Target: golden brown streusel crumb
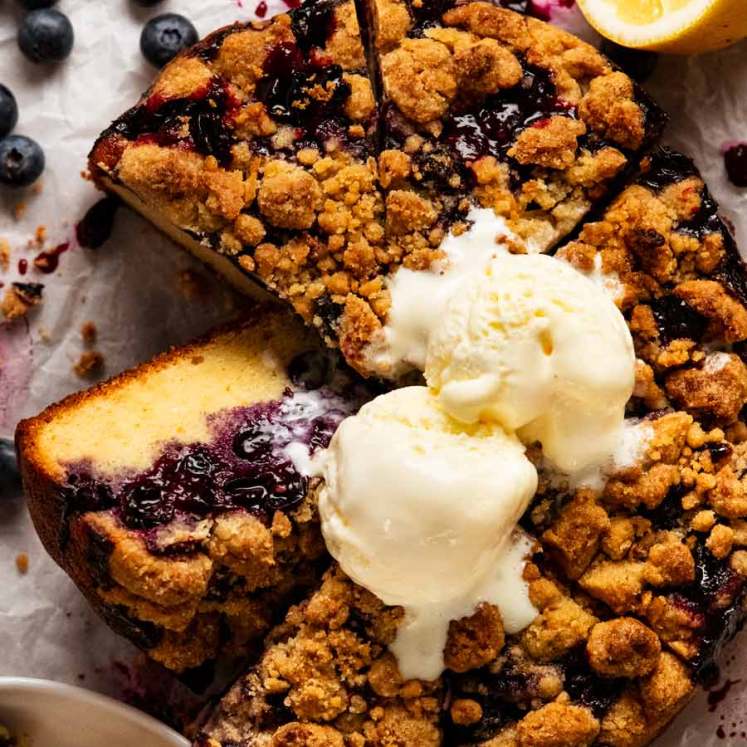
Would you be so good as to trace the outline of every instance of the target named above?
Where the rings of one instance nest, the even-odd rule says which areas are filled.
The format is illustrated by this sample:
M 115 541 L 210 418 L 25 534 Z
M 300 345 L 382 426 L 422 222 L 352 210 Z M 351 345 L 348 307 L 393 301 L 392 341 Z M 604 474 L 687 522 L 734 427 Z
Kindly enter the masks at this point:
M 27 553 L 23 552 L 18 554 L 15 560 L 16 568 L 20 574 L 24 575 L 28 572 L 29 568 L 29 557 Z
M 80 333 L 84 344 L 91 345 L 95 343 L 97 339 L 98 333 L 97 327 L 95 323 L 91 321 L 86 321 L 81 327 Z
M 536 711 L 532 711 L 519 721 L 517 728 L 517 742 L 520 747 L 586 747 L 592 743 L 599 732 L 600 725 L 589 709 L 557 702 L 546 705 Z
M 26 315 L 30 310 L 41 302 L 42 298 L 41 291 L 34 290 L 28 293 L 24 284 L 14 284 L 6 289 L 2 300 L 0 303 L 0 311 L 7 321 L 12 321 L 20 318 Z
M 9 242 L 5 239 L 0 239 L 0 271 L 6 272 L 9 270 L 10 264 L 11 248 Z
M 652 630 L 634 618 L 621 617 L 610 621 L 598 623 L 591 629 L 587 643 L 587 652 L 592 668 L 603 676 L 634 678 L 646 675 L 656 668 L 661 649 L 661 645 L 657 636 Z
M 592 491 L 578 491 L 575 498 L 563 508 L 557 520 L 542 536 L 543 543 L 548 550 L 559 562 L 569 579 L 577 579 L 582 575 L 596 554 L 603 537 L 610 529 L 610 520 L 608 514 L 596 501 Z
M 98 351 L 91 350 L 83 352 L 74 367 L 74 371 L 77 376 L 81 378 L 92 378 L 100 375 L 104 367 L 104 355 Z
M 505 639 L 500 611 L 493 605 L 482 603 L 472 616 L 450 623 L 448 637 L 444 653 L 445 665 L 454 672 L 465 672 L 471 669 L 478 669 L 494 660 L 504 645 Z

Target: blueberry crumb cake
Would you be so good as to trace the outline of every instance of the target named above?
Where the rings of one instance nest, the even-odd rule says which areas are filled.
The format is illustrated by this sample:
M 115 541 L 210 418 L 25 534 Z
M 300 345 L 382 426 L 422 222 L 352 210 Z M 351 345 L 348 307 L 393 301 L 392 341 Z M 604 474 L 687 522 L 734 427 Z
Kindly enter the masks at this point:
M 99 186 L 118 195 L 247 291 L 254 279 L 294 307 L 306 326 L 274 307 L 257 306 L 246 320 L 66 401 L 19 425 L 17 444 L 32 516 L 45 545 L 111 625 L 171 670 L 182 672 L 227 656 L 241 656 L 248 667 L 199 728 L 195 747 L 469 747 L 641 747 L 651 742 L 717 670 L 716 657 L 743 622 L 747 575 L 747 274 L 732 236 L 694 164 L 682 154 L 654 146 L 666 118 L 633 82 L 590 46 L 548 24 L 512 11 L 516 3 L 439 0 L 318 0 L 273 19 L 219 30 L 168 65 L 140 102 L 103 133 L 91 153 L 90 168 Z M 315 327 L 363 379 L 320 344 L 307 327 Z
M 560 241 L 636 162 L 662 131 L 665 117 L 636 84 L 595 49 L 559 28 L 490 3 L 407 0 L 360 0 L 357 14 L 352 0 L 309 2 L 269 21 L 229 27 L 214 34 L 168 65 L 139 103 L 112 124 L 100 137 L 90 155 L 90 170 L 99 186 L 119 195 L 181 243 L 244 288 L 251 276 L 289 303 L 331 343 L 340 346 L 349 362 L 365 374 L 387 375 L 369 362 L 366 349 L 380 334 L 391 307 L 386 279 L 400 266 L 424 271 L 442 258 L 441 243 L 449 231 L 461 232 L 469 225 L 471 207 L 489 209 L 505 220 L 516 251 L 545 251 Z

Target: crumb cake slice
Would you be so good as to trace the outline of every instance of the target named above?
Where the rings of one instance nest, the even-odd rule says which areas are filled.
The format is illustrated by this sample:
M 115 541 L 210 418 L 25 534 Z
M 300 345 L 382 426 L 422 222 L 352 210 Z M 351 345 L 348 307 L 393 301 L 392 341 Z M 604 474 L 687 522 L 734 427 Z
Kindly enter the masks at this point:
M 97 185 L 118 195 L 171 236 L 242 289 L 252 288 L 251 277 L 290 303 L 305 320 L 329 332 L 338 314 L 332 311 L 353 283 L 357 292 L 368 280 L 383 248 L 382 200 L 376 185 L 375 152 L 376 107 L 352 0 L 319 0 L 264 22 L 237 24 L 215 32 L 167 65 L 136 106 L 117 119 L 98 139 L 89 157 L 89 168 Z
M 447 233 L 467 230 L 471 207 L 491 208 L 510 230 L 515 250 L 546 251 L 569 233 L 658 137 L 666 118 L 635 84 L 592 47 L 546 23 L 488 3 L 419 2 L 359 0 L 357 13 L 352 0 L 312 0 L 267 22 L 231 26 L 213 34 L 167 66 L 137 106 L 123 115 L 99 138 L 90 155 L 90 168 L 97 185 L 118 195 L 241 288 L 248 289 L 250 277 L 287 301 L 363 374 L 382 374 L 369 364 L 365 352 L 386 321 L 390 303 L 387 281 L 399 266 L 425 271 L 443 257 L 440 248 Z
M 497 608 L 482 604 L 470 618 L 452 622 L 445 651 L 446 673 L 435 682 L 403 681 L 389 648 L 403 615 L 401 608 L 387 607 L 332 565 L 319 589 L 297 606 L 269 636 L 258 664 L 226 694 L 195 743 L 200 747 L 312 745 L 342 747 L 392 744 L 509 747 L 639 747 L 649 743 L 687 702 L 699 683 L 713 679 L 721 646 L 732 637 L 743 621 L 747 583 L 747 443 L 744 341 L 747 336 L 745 270 L 733 240 L 693 163 L 679 154 L 661 149 L 645 162 L 641 176 L 559 253 L 603 284 L 617 297 L 632 331 L 639 361 L 628 414 L 640 437 L 629 464 L 610 473 L 599 488 L 575 487 L 544 468 L 539 449 L 528 450 L 540 470 L 540 490 L 520 523 L 537 542 L 524 574 L 538 617 L 520 634 L 506 635 Z
M 300 593 L 316 584 L 327 561 L 312 497 L 314 485 L 304 473 L 304 459 L 327 443 L 340 420 L 352 411 L 359 393 L 307 331 L 284 310 L 257 307 L 245 322 L 219 332 L 201 342 L 179 348 L 95 388 L 68 398 L 18 426 L 17 443 L 21 471 L 33 521 L 46 547 L 112 627 L 146 650 L 152 658 L 177 671 L 195 668 L 219 655 L 243 655 Z

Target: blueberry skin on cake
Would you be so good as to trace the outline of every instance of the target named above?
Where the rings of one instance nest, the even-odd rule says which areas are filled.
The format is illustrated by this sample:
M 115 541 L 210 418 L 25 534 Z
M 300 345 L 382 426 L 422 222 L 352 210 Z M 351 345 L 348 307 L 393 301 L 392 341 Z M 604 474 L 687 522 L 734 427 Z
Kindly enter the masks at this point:
M 173 671 L 192 669 L 221 656 L 243 656 L 289 603 L 317 582 L 327 561 L 316 519 L 312 496 L 316 488 L 300 461 L 326 445 L 340 420 L 356 408 L 362 393 L 285 310 L 257 307 L 248 320 L 187 347 L 176 350 L 83 394 L 75 395 L 19 426 L 17 440 L 21 471 L 32 517 L 45 546 L 112 626 Z
M 98 186 L 117 194 L 242 289 L 252 293 L 253 279 L 286 301 L 361 373 L 378 374 L 367 362 L 366 350 L 386 322 L 390 303 L 386 279 L 400 266 L 425 271 L 441 258 L 440 246 L 447 234 L 468 229 L 470 207 L 491 208 L 512 233 L 514 244 L 544 252 L 561 241 L 636 163 L 660 133 L 666 118 L 638 87 L 593 47 L 546 23 L 489 3 L 415 2 L 376 0 L 345 1 L 324 0 L 305 4 L 267 22 L 232 26 L 213 34 L 169 64 L 140 102 L 103 132 L 90 154 L 90 169 Z

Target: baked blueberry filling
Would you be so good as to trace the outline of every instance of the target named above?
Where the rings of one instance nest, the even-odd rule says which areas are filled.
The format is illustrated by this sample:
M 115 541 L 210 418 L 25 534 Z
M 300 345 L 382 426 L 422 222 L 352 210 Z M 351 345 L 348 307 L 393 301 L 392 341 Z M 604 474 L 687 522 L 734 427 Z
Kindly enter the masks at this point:
M 299 44 L 287 42 L 278 45 L 270 52 L 263 66 L 263 76 L 257 83 L 256 96 L 266 107 L 270 116 L 277 121 L 294 127 L 296 131 L 292 147 L 297 148 L 318 145 L 323 147 L 326 142 L 333 139 L 355 152 L 365 152 L 368 144 L 365 138 L 352 139 L 348 137 L 345 105 L 351 93 L 350 84 L 344 80 L 342 66 L 331 63 L 328 58 L 314 49 L 307 55 Z M 276 148 L 260 137 L 251 143 L 255 150 L 270 152 Z
M 706 235 L 715 233 L 722 235 L 725 245 L 725 254 L 723 260 L 713 277 L 723 283 L 743 304 L 747 302 L 747 269 L 740 255 L 731 230 L 718 211 L 718 206 L 707 188 L 704 185 L 699 208 L 688 220 L 682 221 L 674 227 L 675 231 L 703 240 Z M 661 147 L 656 149 L 649 157 L 647 167 L 638 182 L 658 192 L 671 185 L 691 177 L 699 177 L 698 172 L 692 160 L 686 156 L 668 148 Z M 699 328 L 695 325 L 690 339 L 701 339 L 695 335 Z
M 217 77 L 187 98 L 166 99 L 159 94 L 153 94 L 141 104 L 130 110 L 113 124 L 110 131 L 131 140 L 136 140 L 142 143 L 153 142 L 162 146 L 177 146 L 195 150 L 204 155 L 213 155 L 224 165 L 230 161 L 230 150 L 235 141 L 231 124 L 232 118 L 238 106 L 238 102 L 221 79 Z
M 151 552 L 173 554 L 188 553 L 192 548 L 189 541 L 160 548 L 154 530 L 177 519 L 189 523 L 234 509 L 244 509 L 268 523 L 275 511 L 289 511 L 303 500 L 310 488 L 305 462 L 318 450 L 326 447 L 340 422 L 357 409 L 362 397 L 347 380 L 340 390 L 335 388 L 335 364 L 317 352 L 298 355 L 289 366 L 289 374 L 297 389 L 287 389 L 281 399 L 226 411 L 208 418 L 215 437 L 209 443 L 168 444 L 150 469 L 134 475 L 127 473 L 107 482 L 96 478 L 94 469 L 88 464 L 71 465 L 63 499 L 68 517 L 81 512 L 111 510 L 128 529 L 144 531 Z
M 680 339 L 691 339 L 697 341 L 701 340 L 705 333 L 708 325 L 708 320 L 677 297 L 670 295 L 666 295 L 652 301 L 651 306 L 657 326 L 662 344 L 666 345 L 673 340 Z
M 443 137 L 461 161 L 467 163 L 489 154 L 504 159 L 506 150 L 510 147 L 519 131 L 533 125 L 540 126 L 544 118 L 555 112 L 569 113 L 569 107 L 558 100 L 555 86 L 549 72 L 525 63 L 523 79 L 514 88 L 486 98 L 477 109 L 455 114 L 447 123 Z
M 316 0 L 318 2 L 302 4 L 292 15 L 292 29 L 298 46 L 307 51 L 314 47 L 324 47 L 336 28 L 334 13 L 335 0 Z
M 747 187 L 747 144 L 743 143 L 739 143 L 729 147 L 724 154 L 724 161 L 727 174 L 730 181 L 737 187 Z

